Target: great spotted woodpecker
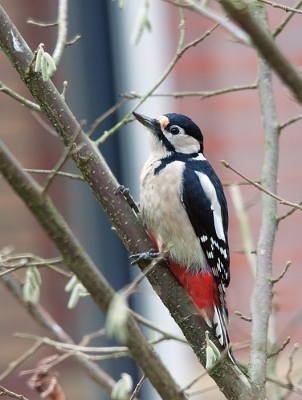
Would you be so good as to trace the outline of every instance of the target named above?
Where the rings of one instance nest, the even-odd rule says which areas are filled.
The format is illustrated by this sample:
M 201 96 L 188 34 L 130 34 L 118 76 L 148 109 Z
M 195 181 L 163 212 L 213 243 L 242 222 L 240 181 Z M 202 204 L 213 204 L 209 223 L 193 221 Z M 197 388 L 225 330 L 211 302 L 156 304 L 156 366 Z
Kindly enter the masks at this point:
M 213 330 L 223 348 L 228 346 L 229 340 L 226 326 L 228 318 L 225 296 L 225 289 L 229 284 L 230 278 L 229 265 L 230 261 L 227 232 L 228 228 L 228 213 L 227 204 L 221 183 L 215 172 L 203 154 L 203 136 L 198 126 L 188 117 L 180 114 L 170 113 L 155 119 L 136 113 L 132 113 L 138 121 L 148 128 L 149 132 L 151 154 L 143 168 L 140 179 L 140 207 L 141 215 L 147 231 L 159 251 L 169 249 L 168 259 L 170 268 L 188 294 L 206 322 Z

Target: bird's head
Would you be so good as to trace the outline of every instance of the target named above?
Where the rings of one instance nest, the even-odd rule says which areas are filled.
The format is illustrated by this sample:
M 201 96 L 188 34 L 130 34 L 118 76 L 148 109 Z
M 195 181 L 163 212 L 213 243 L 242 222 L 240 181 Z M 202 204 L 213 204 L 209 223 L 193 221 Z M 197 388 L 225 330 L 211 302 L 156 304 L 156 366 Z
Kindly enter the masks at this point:
M 188 117 L 181 114 L 171 113 L 166 114 L 157 118 L 151 118 L 144 115 L 133 112 L 133 114 L 137 120 L 145 126 L 151 132 L 150 141 L 151 151 L 158 151 L 161 153 L 165 152 L 168 153 L 175 152 L 187 154 L 196 153 L 203 153 L 203 136 L 198 126 Z

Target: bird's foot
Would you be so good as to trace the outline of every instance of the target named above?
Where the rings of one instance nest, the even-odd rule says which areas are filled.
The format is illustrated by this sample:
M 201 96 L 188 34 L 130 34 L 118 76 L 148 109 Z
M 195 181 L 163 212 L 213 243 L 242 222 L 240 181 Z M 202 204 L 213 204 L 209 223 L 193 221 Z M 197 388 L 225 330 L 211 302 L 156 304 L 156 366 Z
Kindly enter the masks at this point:
M 160 256 L 161 253 L 154 249 L 150 249 L 149 251 L 135 254 L 133 254 L 129 257 L 131 261 L 131 265 L 134 265 L 141 261 L 151 261 L 155 259 Z
M 139 209 L 132 196 L 131 196 L 129 188 L 125 188 L 125 186 L 123 185 L 119 185 L 115 191 L 115 193 L 116 195 L 121 194 L 126 200 L 129 205 L 135 212 L 137 214 L 139 213 Z

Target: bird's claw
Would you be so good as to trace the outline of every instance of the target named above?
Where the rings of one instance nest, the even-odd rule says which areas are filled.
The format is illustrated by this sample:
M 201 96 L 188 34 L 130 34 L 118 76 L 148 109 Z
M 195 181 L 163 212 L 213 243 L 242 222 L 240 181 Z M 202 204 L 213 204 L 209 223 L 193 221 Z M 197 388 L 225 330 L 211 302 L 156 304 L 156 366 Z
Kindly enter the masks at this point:
M 160 256 L 161 253 L 154 249 L 150 249 L 149 251 L 135 254 L 133 254 L 129 257 L 131 261 L 131 265 L 134 265 L 141 261 L 151 261 Z
M 129 188 L 127 188 L 123 185 L 121 185 L 116 188 L 115 193 L 116 195 L 121 194 L 126 200 L 129 205 L 136 213 L 137 214 L 139 213 L 139 209 L 132 196 L 131 196 Z

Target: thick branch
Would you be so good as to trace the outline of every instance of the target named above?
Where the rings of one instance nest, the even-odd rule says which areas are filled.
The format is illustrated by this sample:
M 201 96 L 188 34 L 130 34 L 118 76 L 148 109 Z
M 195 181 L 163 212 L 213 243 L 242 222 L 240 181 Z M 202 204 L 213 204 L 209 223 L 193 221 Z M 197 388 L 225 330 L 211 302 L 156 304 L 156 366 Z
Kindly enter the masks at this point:
M 265 398 L 266 365 L 267 360 L 268 323 L 271 312 L 272 290 L 272 257 L 274 240 L 277 227 L 277 202 L 273 197 L 263 194 L 262 199 L 263 206 L 262 221 L 257 250 L 257 270 L 254 290 L 251 301 L 252 325 L 252 330 L 250 360 L 250 375 L 261 391 L 261 399 Z M 259 93 L 264 125 L 265 143 L 263 166 L 261 181 L 263 187 L 273 193 L 277 192 L 277 177 L 279 146 L 279 133 L 275 106 L 273 98 L 272 76 L 270 65 L 261 57 L 259 57 Z M 260 25 L 267 29 L 266 17 L 263 6 L 260 6 L 256 13 L 256 17 Z
M 231 18 L 239 24 L 239 26 L 249 34 L 254 44 L 261 54 L 276 72 L 280 78 L 290 89 L 299 101 L 302 102 L 302 79 L 300 74 L 292 65 L 275 43 L 272 37 L 256 19 L 249 10 L 248 6 L 243 0 L 221 0 L 221 2 Z M 260 5 L 254 2 L 250 6 L 255 8 L 256 12 Z

